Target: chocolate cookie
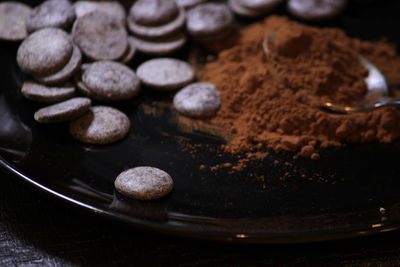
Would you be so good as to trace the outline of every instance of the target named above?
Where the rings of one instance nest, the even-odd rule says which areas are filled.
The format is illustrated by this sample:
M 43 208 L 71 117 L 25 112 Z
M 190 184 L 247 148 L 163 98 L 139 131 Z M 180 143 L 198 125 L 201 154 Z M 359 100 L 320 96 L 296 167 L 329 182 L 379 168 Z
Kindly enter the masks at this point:
M 179 10 L 174 0 L 137 0 L 132 6 L 130 10 L 130 17 L 136 24 L 146 26 L 158 26 L 163 25 L 170 22 L 178 16 Z
M 188 11 L 187 18 L 187 24 L 186 24 L 188 32 L 195 38 L 205 38 L 209 36 L 216 36 L 228 30 L 232 29 L 234 20 L 233 16 L 231 12 L 228 7 L 224 4 L 210 3 L 204 3 L 206 4 L 201 4 L 192 9 Z
M 175 0 L 176 4 L 180 7 L 182 8 L 189 9 L 199 4 L 206 2 L 208 0 Z
M 126 15 L 126 13 L 124 7 L 117 1 L 103 1 L 99 2 L 91 1 L 78 1 L 73 4 L 77 18 L 83 17 L 82 16 L 95 11 L 98 11 L 106 13 L 111 16 L 117 20 L 123 25 L 125 25 Z
M 172 191 L 173 187 L 173 181 L 170 175 L 164 171 L 157 168 L 151 167 L 137 167 L 135 168 L 129 169 L 119 174 L 114 183 L 116 190 L 123 195 L 135 199 L 144 200 L 148 200 L 157 199 L 163 197 L 167 195 Z
M 119 60 L 125 52 L 128 46 L 127 35 L 125 28 L 113 17 L 103 12 L 95 11 L 82 16 L 83 17 L 78 18 L 74 24 L 72 33 L 74 42 L 78 45 L 84 55 L 93 60 Z
M 120 140 L 128 134 L 130 127 L 130 123 L 129 119 L 125 114 L 114 108 L 105 106 L 96 106 L 91 108 L 87 113 L 80 118 L 70 123 L 69 128 L 70 134 L 76 139 L 82 142 L 92 144 L 106 144 L 115 142 Z
M 186 36 L 184 33 L 180 33 L 173 36 L 166 38 L 161 41 L 154 41 L 144 40 L 134 36 L 131 37 L 131 40 L 136 49 L 142 53 L 155 56 L 162 55 L 170 54 L 178 50 L 184 46 L 186 42 Z
M 29 16 L 31 12 L 31 8 L 24 4 L 16 2 L 4 2 L 0 4 L 0 40 L 15 41 L 19 41 L 24 39 L 27 37 L 26 20 Z
M 194 71 L 191 66 L 187 63 L 183 61 L 175 59 L 169 58 L 157 58 L 145 62 L 140 65 L 137 70 L 137 74 L 142 82 L 146 85 L 155 89 L 164 90 L 171 90 L 178 89 L 186 85 L 192 81 L 195 77 Z
M 287 3 L 287 9 L 292 15 L 304 20 L 312 21 L 323 20 L 331 18 L 337 15 L 342 12 L 345 8 L 347 4 L 347 0 L 289 0 Z
M 63 101 L 68 99 L 72 97 L 75 93 L 75 89 L 73 86 L 51 87 L 47 86 L 31 81 L 25 81 L 22 87 L 21 92 L 26 98 L 36 102 L 49 103 L 53 103 Z
M 270 11 L 278 5 L 284 1 L 285 0 L 236 0 L 239 5 L 243 7 L 248 9 L 262 12 L 266 12 Z
M 134 57 L 136 53 L 136 48 L 133 41 L 131 36 L 129 36 L 128 39 L 128 47 L 126 51 L 122 57 L 118 60 L 124 64 L 128 64 Z
M 69 61 L 61 70 L 54 74 L 47 76 L 35 78 L 40 82 L 46 84 L 55 84 L 64 82 L 68 80 L 79 68 L 81 63 L 82 57 L 80 50 L 76 45 L 73 45 L 73 50 L 72 55 Z
M 52 27 L 66 29 L 75 19 L 75 12 L 72 6 L 68 0 L 47 0 L 32 10 L 30 15 L 26 21 L 27 31 L 32 32 L 43 28 Z
M 34 115 L 35 120 L 41 123 L 52 123 L 68 121 L 75 119 L 85 113 L 89 109 L 91 105 L 91 101 L 89 98 L 81 97 L 77 97 L 46 107 L 45 107 L 37 111 Z
M 208 83 L 194 83 L 187 86 L 178 92 L 175 96 L 173 100 L 174 106 L 178 111 L 184 115 L 191 117 L 205 117 L 214 115 L 217 112 L 221 105 L 220 94 L 215 88 L 214 84 Z
M 247 17 L 256 17 L 260 16 L 265 12 L 261 10 L 256 10 L 252 9 L 242 6 L 239 2 L 239 0 L 228 0 L 227 5 L 228 3 L 229 8 L 235 13 L 240 16 Z
M 138 24 L 134 21 L 131 15 L 128 17 L 127 22 L 129 30 L 134 34 L 141 37 L 145 38 L 149 38 L 153 39 L 166 37 L 182 29 L 185 24 L 186 19 L 186 15 L 183 9 L 179 9 L 179 12 L 176 18 L 170 22 L 166 24 L 158 26 L 146 26 Z
M 128 99 L 138 94 L 140 87 L 140 80 L 131 69 L 121 63 L 108 61 L 99 61 L 89 65 L 89 67 L 84 70 L 82 77 L 82 81 L 88 91 L 87 94 L 95 99 L 104 100 L 119 100 Z
M 70 36 L 67 33 L 60 29 L 52 28 L 45 28 L 34 33 L 27 37 L 22 43 L 18 49 L 17 54 L 17 62 L 22 71 L 37 77 L 47 76 L 55 73 L 62 69 L 71 58 L 73 48 Z

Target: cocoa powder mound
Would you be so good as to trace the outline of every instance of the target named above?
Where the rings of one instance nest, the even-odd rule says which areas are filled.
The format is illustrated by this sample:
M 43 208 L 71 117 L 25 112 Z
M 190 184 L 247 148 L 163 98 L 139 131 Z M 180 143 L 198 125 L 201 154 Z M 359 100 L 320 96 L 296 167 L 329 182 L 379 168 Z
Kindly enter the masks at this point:
M 400 137 L 400 108 L 387 107 L 368 112 L 348 115 L 332 114 L 320 109 L 320 100 L 331 100 L 337 103 L 351 104 L 356 103 L 362 98 L 366 91 L 364 79 L 368 73 L 360 64 L 359 55 L 366 57 L 393 81 L 399 78 L 393 70 L 400 70 L 400 59 L 396 54 L 394 48 L 383 42 L 373 43 L 350 38 L 340 29 L 310 27 L 290 20 L 285 17 L 271 16 L 264 21 L 245 28 L 240 33 L 223 44 L 227 49 L 221 51 L 217 60 L 204 66 L 199 75 L 202 81 L 214 83 L 220 91 L 223 104 L 219 112 L 208 122 L 223 129 L 232 136 L 222 148 L 228 153 L 244 153 L 251 158 L 266 156 L 262 153 L 253 153 L 253 151 L 263 151 L 267 148 L 278 150 L 298 151 L 298 155 L 313 159 L 319 159 L 318 147 L 340 146 L 346 143 L 362 143 L 376 141 L 388 143 Z M 267 37 L 268 54 L 263 51 L 263 40 Z

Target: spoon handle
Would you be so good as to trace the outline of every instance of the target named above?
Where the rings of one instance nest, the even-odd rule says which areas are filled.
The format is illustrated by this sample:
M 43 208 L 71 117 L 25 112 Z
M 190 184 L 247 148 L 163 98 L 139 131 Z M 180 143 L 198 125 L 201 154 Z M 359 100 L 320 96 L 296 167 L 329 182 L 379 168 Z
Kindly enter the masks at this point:
M 377 108 L 387 106 L 396 106 L 400 105 L 400 99 L 393 99 L 389 98 L 386 98 L 382 99 L 382 100 L 378 102 L 373 105 L 374 107 L 372 108 Z

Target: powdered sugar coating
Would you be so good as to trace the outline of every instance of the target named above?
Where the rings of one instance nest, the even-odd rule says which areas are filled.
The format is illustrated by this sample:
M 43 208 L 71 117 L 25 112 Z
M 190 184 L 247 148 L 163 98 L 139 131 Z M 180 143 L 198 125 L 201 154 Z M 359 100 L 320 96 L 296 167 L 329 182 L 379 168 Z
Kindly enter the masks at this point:
M 133 20 L 132 16 L 128 16 L 127 23 L 129 30 L 134 34 L 146 38 L 162 38 L 170 35 L 182 29 L 185 24 L 186 20 L 186 14 L 183 9 L 179 9 L 179 14 L 175 19 L 168 23 L 163 25 L 157 26 L 146 26 L 138 24 Z
M 82 57 L 82 55 L 79 48 L 75 45 L 73 45 L 73 50 L 72 55 L 69 61 L 61 70 L 54 74 L 47 76 L 37 78 L 38 81 L 45 84 L 55 84 L 64 82 L 68 80 L 79 68 L 81 63 Z
M 187 86 L 178 92 L 175 96 L 173 100 L 174 107 L 182 114 L 191 117 L 205 117 L 214 115 L 217 112 L 221 105 L 220 94 L 215 88 L 214 84 L 208 83 L 194 83 Z
M 116 190 L 120 193 L 128 197 L 135 199 L 144 200 L 148 200 L 157 199 L 165 196 L 171 192 L 173 188 L 173 181 L 170 175 L 164 171 L 157 168 L 151 167 L 137 167 L 135 168 L 129 169 L 119 174 L 114 183 Z
M 74 24 L 72 33 L 74 42 L 78 45 L 84 55 L 94 60 L 117 60 L 123 56 L 128 46 L 127 33 L 124 26 L 115 18 L 103 12 L 95 11 L 82 16 L 83 17 L 78 18 Z
M 125 24 L 126 14 L 124 7 L 117 1 L 103 1 L 99 2 L 95 1 L 78 1 L 74 3 L 73 7 L 74 7 L 77 18 L 79 18 L 89 13 L 96 11 L 98 11 L 106 13 L 116 19 L 123 25 Z
M 186 36 L 183 32 L 170 38 L 166 38 L 161 41 L 150 41 L 138 38 L 134 36 L 130 37 L 131 41 L 138 51 L 145 54 L 154 55 L 164 55 L 172 53 L 178 50 L 184 46 L 186 42 Z
M 194 72 L 191 66 L 187 63 L 183 61 L 177 59 L 167 58 L 157 58 L 145 62 L 140 65 L 137 70 L 137 74 L 143 83 L 148 86 L 156 89 L 165 90 L 172 90 L 177 89 L 184 86 L 192 81 L 195 77 Z
M 201 36 L 214 35 L 220 33 L 225 30 L 231 28 L 233 25 L 234 19 L 233 15 L 230 10 L 225 4 L 213 3 L 204 3 L 206 4 L 201 4 L 188 11 L 187 18 L 187 22 L 186 26 L 189 33 L 194 36 Z
M 90 93 L 90 95 L 97 99 L 108 100 L 119 100 L 128 99 L 138 94 L 140 87 L 140 80 L 131 69 L 121 63 L 109 61 L 99 61 L 89 65 L 84 71 L 82 77 L 82 81 L 86 86 Z
M 73 96 L 75 92 L 75 88 L 73 86 L 51 87 L 47 86 L 31 81 L 25 81 L 22 87 L 21 92 L 26 98 L 34 101 L 46 103 L 50 103 L 62 101 L 66 100 Z
M 31 8 L 23 3 L 13 2 L 9 1 L 11 2 L 6 2 L 0 3 L 0 40 L 17 41 L 25 39 L 27 37 L 26 20 L 29 16 L 31 12 Z
M 345 8 L 347 4 L 347 0 L 288 0 L 287 5 L 288 11 L 293 15 L 299 18 L 306 20 L 321 20 L 330 18 L 337 15 Z
M 71 122 L 69 126 L 69 132 L 74 138 L 82 142 L 92 144 L 109 144 L 120 140 L 128 134 L 130 127 L 130 122 L 128 117 L 123 113 L 115 108 L 104 106 L 95 106 L 90 108 L 89 112 L 88 112 L 77 120 Z
M 149 26 L 157 26 L 165 24 L 171 22 L 178 14 L 179 10 L 174 0 L 137 0 L 132 6 L 129 12 L 132 20 L 136 23 L 140 25 Z
M 51 123 L 68 121 L 76 118 L 80 116 L 86 112 L 90 108 L 91 104 L 91 99 L 84 97 L 77 97 L 46 107 L 45 107 L 37 111 L 34 115 L 35 120 L 42 123 Z
M 53 74 L 57 72 L 70 60 L 73 48 L 70 36 L 62 30 L 54 28 L 45 28 L 32 34 L 22 42 L 17 52 L 17 62 L 20 68 L 26 73 L 39 77 Z
M 30 15 L 27 19 L 26 23 L 28 31 L 31 32 L 44 28 L 49 27 L 53 27 L 65 29 L 75 20 L 75 12 L 72 6 L 68 0 L 47 0 L 32 10 Z

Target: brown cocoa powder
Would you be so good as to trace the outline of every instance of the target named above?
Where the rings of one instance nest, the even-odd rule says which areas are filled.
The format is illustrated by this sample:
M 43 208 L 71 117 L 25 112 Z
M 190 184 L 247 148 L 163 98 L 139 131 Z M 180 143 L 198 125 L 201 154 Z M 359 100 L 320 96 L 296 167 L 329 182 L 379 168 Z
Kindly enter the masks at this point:
M 199 74 L 200 80 L 214 83 L 220 91 L 223 103 L 221 109 L 214 118 L 206 122 L 224 129 L 223 136 L 230 136 L 227 145 L 221 146 L 225 152 L 245 154 L 248 159 L 264 157 L 268 154 L 251 152 L 264 150 L 268 148 L 298 152 L 299 155 L 315 160 L 319 159 L 318 149 L 333 146 L 340 146 L 346 143 L 362 143 L 376 141 L 387 143 L 391 142 L 400 136 L 400 108 L 387 107 L 364 113 L 346 115 L 332 114 L 320 109 L 320 100 L 331 100 L 338 103 L 353 104 L 360 100 L 366 91 L 364 82 L 367 72 L 359 62 L 358 55 L 362 55 L 378 67 L 390 81 L 400 81 L 400 60 L 393 47 L 384 42 L 368 42 L 350 38 L 340 29 L 310 27 L 291 21 L 287 17 L 271 16 L 263 21 L 247 27 L 218 47 L 221 51 L 216 61 L 205 65 Z M 266 54 L 263 49 L 263 40 L 267 35 L 270 52 Z

